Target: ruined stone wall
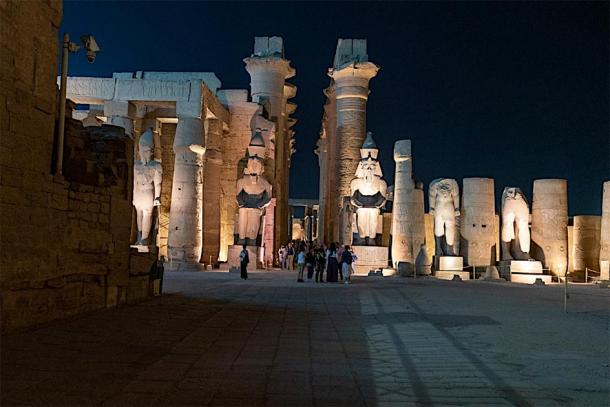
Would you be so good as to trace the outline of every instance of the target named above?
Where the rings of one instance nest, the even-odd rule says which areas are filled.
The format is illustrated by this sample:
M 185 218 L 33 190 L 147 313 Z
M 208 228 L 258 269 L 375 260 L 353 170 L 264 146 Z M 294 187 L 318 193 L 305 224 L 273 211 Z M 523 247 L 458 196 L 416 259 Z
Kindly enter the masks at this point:
M 58 92 L 56 84 L 57 62 L 57 36 L 62 14 L 61 1 L 1 1 L 0 6 L 0 50 L 0 172 L 0 287 L 3 331 L 39 323 L 134 299 L 148 294 L 148 275 L 142 276 L 151 265 L 147 259 L 135 266 L 133 279 L 130 274 L 131 180 L 133 161 L 133 143 L 113 125 L 85 130 L 79 121 L 67 119 L 64 156 L 64 176 L 52 174 Z

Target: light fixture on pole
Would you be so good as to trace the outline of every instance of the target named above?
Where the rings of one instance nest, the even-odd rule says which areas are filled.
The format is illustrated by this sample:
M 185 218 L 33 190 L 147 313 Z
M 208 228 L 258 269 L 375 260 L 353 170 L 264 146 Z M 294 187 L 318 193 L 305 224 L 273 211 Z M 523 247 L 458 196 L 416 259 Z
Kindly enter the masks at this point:
M 80 36 L 82 47 L 70 41 L 69 34 L 65 33 L 63 37 L 62 66 L 60 84 L 60 89 L 58 139 L 56 157 L 56 174 L 61 175 L 63 166 L 64 135 L 65 131 L 66 90 L 67 84 L 68 59 L 69 53 L 76 53 L 83 47 L 86 51 L 87 61 L 92 64 L 95 60 L 96 56 L 100 49 L 94 37 L 91 34 Z

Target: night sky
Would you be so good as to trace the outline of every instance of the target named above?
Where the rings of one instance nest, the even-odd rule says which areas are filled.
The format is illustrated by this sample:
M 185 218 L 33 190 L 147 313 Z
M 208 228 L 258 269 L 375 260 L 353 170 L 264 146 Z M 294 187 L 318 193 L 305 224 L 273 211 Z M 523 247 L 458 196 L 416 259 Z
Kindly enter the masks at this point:
M 83 54 L 71 56 L 69 76 L 109 76 L 116 71 L 215 71 L 224 89 L 249 88 L 249 77 L 241 60 L 252 53 L 254 36 L 283 36 L 286 55 L 298 72 L 290 81 L 298 87 L 296 123 L 297 152 L 292 159 L 290 198 L 318 198 L 318 163 L 313 151 L 319 132 L 325 98 L 322 91 L 330 83 L 326 73 L 332 63 L 337 38 L 367 38 L 369 59 L 382 67 L 377 77 L 371 80 L 366 124 L 378 143 L 384 178 L 392 185 L 394 168 L 392 153 L 394 140 L 410 138 L 413 146 L 414 176 L 428 185 L 433 178 L 495 177 L 497 202 L 504 186 L 520 186 L 531 201 L 533 178 L 568 178 L 570 214 L 601 214 L 602 181 L 610 179 L 609 106 L 609 3 L 529 2 L 423 3 L 277 2 L 267 3 L 141 2 L 65 2 L 63 29 L 75 37 L 92 32 L 102 49 L 93 65 L 86 62 Z

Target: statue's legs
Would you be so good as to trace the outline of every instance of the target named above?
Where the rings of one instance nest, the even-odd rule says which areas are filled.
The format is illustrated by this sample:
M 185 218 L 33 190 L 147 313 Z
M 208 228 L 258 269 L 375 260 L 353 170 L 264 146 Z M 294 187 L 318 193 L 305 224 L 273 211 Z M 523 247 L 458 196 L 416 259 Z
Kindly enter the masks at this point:
M 141 209 L 136 208 L 137 228 L 137 233 L 136 244 L 140 244 L 142 239 L 142 220 L 143 214 Z
M 444 256 L 444 245 L 442 237 L 445 235 L 444 221 L 441 216 L 434 216 L 434 225 L 435 247 L 435 256 Z
M 260 224 L 261 210 L 256 208 L 239 208 L 238 227 L 239 241 L 245 241 L 245 239 L 250 239 L 256 241 L 258 234 Z
M 445 220 L 445 238 L 447 244 L 450 248 L 450 253 L 447 254 L 455 255 L 453 247 L 455 246 L 456 232 L 456 230 L 455 219 L 452 218 L 450 219 Z
M 141 224 L 138 225 L 139 229 L 141 225 L 141 244 L 148 244 L 148 238 L 150 234 L 152 219 L 152 209 L 145 209 L 141 211 Z
M 517 219 L 517 224 L 520 248 L 522 252 L 528 254 L 530 250 L 530 233 L 529 229 L 528 220 Z
M 501 240 L 504 242 L 510 242 L 515 239 L 514 223 L 515 219 L 515 213 L 513 212 L 502 213 L 502 223 Z
M 357 223 L 358 231 L 360 238 L 364 239 L 368 237 L 374 239 L 376 235 L 378 219 L 379 209 L 375 208 L 359 208 L 357 211 Z

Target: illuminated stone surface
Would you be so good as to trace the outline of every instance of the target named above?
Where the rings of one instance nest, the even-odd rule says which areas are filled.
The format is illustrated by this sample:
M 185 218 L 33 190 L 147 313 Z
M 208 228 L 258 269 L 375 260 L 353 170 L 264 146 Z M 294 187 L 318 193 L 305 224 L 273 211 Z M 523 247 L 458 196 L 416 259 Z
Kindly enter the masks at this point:
M 462 214 L 461 231 L 462 238 L 461 253 L 464 257 L 467 264 L 473 266 L 487 266 L 492 264 L 495 259 L 497 232 L 495 225 L 496 219 L 495 211 L 494 188 L 494 180 L 487 178 L 463 178 Z
M 460 204 L 459 185 L 455 179 L 450 179 L 445 178 L 433 180 L 430 184 L 429 191 L 429 198 L 430 212 L 434 217 L 435 256 L 454 256 L 459 254 L 459 239 L 458 218 L 460 215 Z
M 553 275 L 564 276 L 567 270 L 568 250 L 567 233 L 568 213 L 567 190 L 567 181 L 560 179 L 542 179 L 534 181 L 533 188 L 532 217 L 532 225 L 531 234 L 532 244 L 531 253 L 533 258 L 542 262 L 544 267 L 550 270 Z
M 530 216 L 528 203 L 523 193 L 519 188 L 513 187 L 506 187 L 503 192 L 502 197 L 502 227 L 501 231 L 502 251 L 502 260 L 509 260 L 514 259 L 525 260 L 529 257 L 530 245 L 530 239 L 529 222 Z M 515 241 L 519 244 L 514 246 Z
M 599 264 L 601 229 L 601 216 L 588 216 L 578 215 L 573 217 L 573 252 L 572 256 L 573 262 L 573 271 L 583 271 L 587 268 L 598 271 L 597 268 Z

